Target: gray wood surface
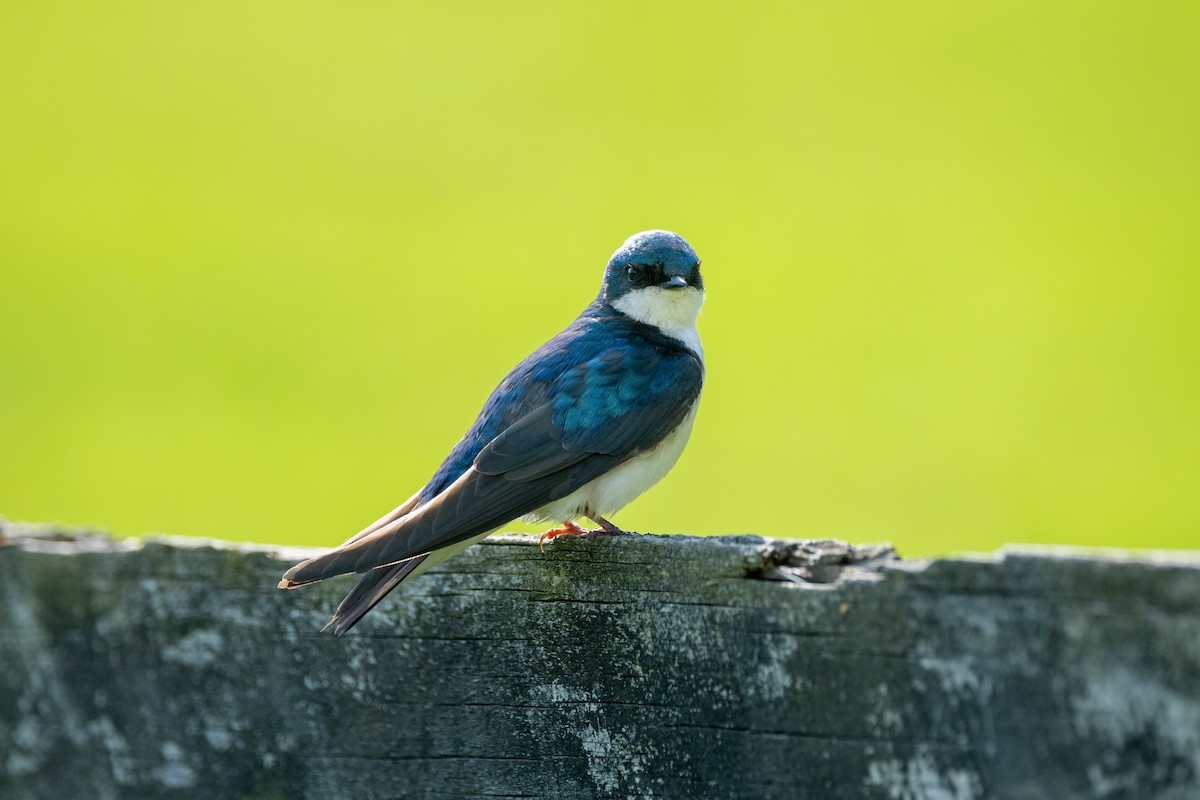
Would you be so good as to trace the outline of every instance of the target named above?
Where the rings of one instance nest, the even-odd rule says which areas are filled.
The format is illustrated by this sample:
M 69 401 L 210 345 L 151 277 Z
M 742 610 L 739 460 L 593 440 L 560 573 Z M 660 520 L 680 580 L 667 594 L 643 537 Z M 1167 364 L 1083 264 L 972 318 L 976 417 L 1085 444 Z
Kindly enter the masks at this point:
M 659 536 L 556 541 L 541 554 L 531 537 L 497 536 L 394 594 L 341 640 L 318 632 L 350 582 L 338 580 L 288 593 L 274 589 L 279 574 L 305 552 L 172 539 L 137 541 L 26 539 L 10 525 L 0 558 L 0 798 L 464 798 L 468 797 L 857 798 L 936 800 L 1112 798 L 1182 800 L 1200 799 L 1200 553 L 1151 556 L 1044 551 L 933 561 L 900 561 L 884 546 L 853 548 L 838 542 Z

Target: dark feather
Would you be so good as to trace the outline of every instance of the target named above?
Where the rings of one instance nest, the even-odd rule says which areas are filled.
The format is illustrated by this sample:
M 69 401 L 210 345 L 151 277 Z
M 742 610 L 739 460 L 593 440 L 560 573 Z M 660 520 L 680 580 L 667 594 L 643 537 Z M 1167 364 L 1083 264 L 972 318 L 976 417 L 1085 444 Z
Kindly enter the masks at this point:
M 373 570 L 365 574 L 350 593 L 339 605 L 332 618 L 322 630 L 333 628 L 334 634 L 340 636 L 349 630 L 393 589 L 405 579 L 426 559 L 422 556 L 407 561 Z

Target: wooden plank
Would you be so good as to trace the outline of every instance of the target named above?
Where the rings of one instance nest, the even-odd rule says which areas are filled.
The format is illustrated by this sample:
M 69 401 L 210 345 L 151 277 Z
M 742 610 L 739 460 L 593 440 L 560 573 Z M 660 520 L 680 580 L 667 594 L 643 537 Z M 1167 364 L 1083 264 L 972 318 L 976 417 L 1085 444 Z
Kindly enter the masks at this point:
M 556 541 L 541 554 L 531 536 L 496 536 L 394 594 L 346 638 L 318 633 L 350 582 L 336 581 L 286 593 L 273 588 L 282 570 L 305 552 L 170 539 L 115 543 L 99 537 L 54 543 L 9 529 L 0 566 L 0 797 L 191 798 L 724 797 L 936 800 L 1118 798 L 1169 800 L 1200 797 L 1200 552 L 1166 556 L 1050 551 L 930 561 L 899 561 L 887 547 L 851 547 L 842 543 L 661 536 Z

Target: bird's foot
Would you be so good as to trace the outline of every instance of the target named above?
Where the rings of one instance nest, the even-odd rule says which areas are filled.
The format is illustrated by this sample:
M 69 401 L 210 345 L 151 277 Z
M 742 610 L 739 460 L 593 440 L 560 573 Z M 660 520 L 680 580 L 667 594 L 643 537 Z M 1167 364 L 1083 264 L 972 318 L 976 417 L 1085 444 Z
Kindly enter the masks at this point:
M 563 522 L 561 526 L 547 531 L 540 536 L 539 541 L 539 550 L 544 552 L 544 543 L 548 540 L 552 541 L 555 538 L 562 535 L 586 535 L 591 532 L 581 527 L 572 521 L 568 520 Z
M 550 540 L 562 535 L 576 535 L 585 537 L 590 542 L 601 536 L 612 535 L 624 535 L 628 533 L 606 519 L 597 517 L 595 521 L 599 523 L 600 527 L 593 529 L 586 529 L 571 521 L 564 521 L 562 526 L 544 532 L 539 539 L 539 550 L 543 550 L 545 541 Z

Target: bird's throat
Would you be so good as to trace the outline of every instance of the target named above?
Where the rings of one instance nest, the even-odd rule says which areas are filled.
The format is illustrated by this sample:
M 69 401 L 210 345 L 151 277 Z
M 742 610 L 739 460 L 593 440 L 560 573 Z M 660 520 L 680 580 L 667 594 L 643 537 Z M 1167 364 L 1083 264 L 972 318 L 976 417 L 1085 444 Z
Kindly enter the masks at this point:
M 695 325 L 705 298 L 704 292 L 692 287 L 677 289 L 666 289 L 658 287 L 647 287 L 627 293 L 616 299 L 612 305 L 616 310 L 637 321 L 655 327 L 666 335 L 684 342 L 699 355 L 703 355 Z

